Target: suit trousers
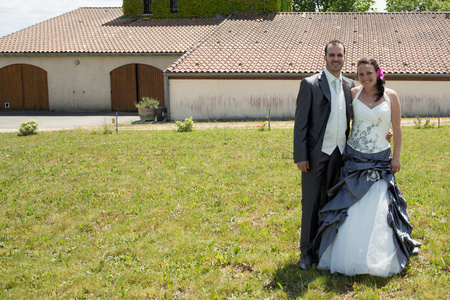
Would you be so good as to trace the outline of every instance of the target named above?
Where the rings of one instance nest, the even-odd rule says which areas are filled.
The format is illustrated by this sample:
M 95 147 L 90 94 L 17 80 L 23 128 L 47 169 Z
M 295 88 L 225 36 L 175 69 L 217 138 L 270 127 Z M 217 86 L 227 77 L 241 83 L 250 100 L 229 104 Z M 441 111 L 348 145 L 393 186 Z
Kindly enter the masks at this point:
M 307 255 L 311 256 L 313 260 L 317 260 L 317 256 L 318 249 L 313 248 L 313 241 L 320 226 L 319 221 L 318 212 L 330 201 L 326 192 L 338 182 L 342 161 L 342 156 L 337 146 L 331 155 L 326 154 L 321 151 L 315 151 L 315 155 L 311 154 L 310 161 L 310 169 L 306 172 L 302 172 L 302 215 L 301 230 L 300 247 L 301 255 Z

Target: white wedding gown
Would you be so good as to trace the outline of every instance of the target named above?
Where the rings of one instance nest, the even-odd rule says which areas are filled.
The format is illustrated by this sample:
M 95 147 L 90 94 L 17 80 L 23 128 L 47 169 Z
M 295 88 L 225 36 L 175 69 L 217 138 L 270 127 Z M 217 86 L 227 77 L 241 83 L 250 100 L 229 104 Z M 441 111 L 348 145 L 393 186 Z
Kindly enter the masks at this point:
M 394 242 L 394 231 L 388 224 L 388 208 L 389 204 L 388 185 L 387 181 L 380 177 L 377 171 L 370 170 L 365 180 L 374 182 L 366 194 L 358 201 L 349 207 L 345 221 L 338 229 L 336 236 L 320 258 L 318 269 L 329 269 L 332 273 L 337 272 L 347 275 L 366 274 L 382 277 L 387 277 L 402 271 L 397 255 L 398 250 Z M 385 100 L 371 109 L 358 99 L 362 87 L 352 102 L 354 114 L 352 132 L 347 145 L 357 152 L 373 154 L 384 151 L 390 147 L 385 137 L 390 128 L 391 118 L 390 103 L 387 95 L 379 101 Z

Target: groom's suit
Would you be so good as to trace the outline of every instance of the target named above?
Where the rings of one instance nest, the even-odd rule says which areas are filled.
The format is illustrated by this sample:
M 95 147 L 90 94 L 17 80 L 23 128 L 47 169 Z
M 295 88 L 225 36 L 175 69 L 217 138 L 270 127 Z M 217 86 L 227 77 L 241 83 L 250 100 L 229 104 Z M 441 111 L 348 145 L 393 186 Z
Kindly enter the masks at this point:
M 294 162 L 309 161 L 309 172 L 302 172 L 302 217 L 300 247 L 302 255 L 308 255 L 315 259 L 317 249 L 312 249 L 312 242 L 319 227 L 318 212 L 328 201 L 326 191 L 337 183 L 341 162 L 341 153 L 337 147 L 331 155 L 323 154 L 322 147 L 325 133 L 332 106 L 331 102 L 332 98 L 329 84 L 324 72 L 302 79 L 300 87 L 295 115 L 294 138 Z M 342 76 L 342 88 L 344 93 L 347 125 L 344 137 L 348 137 L 351 114 L 351 94 L 350 90 L 354 85 L 353 81 Z

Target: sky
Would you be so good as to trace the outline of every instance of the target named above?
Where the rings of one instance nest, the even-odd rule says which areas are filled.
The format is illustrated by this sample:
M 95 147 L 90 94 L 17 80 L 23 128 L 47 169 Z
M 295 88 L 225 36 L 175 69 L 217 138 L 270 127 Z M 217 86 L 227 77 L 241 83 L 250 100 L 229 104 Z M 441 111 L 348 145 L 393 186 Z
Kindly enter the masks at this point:
M 122 7 L 122 0 L 37 0 L 39 1 L 33 0 L 0 0 L 0 37 L 7 35 L 27 27 L 81 7 Z M 385 0 L 376 0 L 376 5 L 377 11 L 382 12 L 385 8 Z

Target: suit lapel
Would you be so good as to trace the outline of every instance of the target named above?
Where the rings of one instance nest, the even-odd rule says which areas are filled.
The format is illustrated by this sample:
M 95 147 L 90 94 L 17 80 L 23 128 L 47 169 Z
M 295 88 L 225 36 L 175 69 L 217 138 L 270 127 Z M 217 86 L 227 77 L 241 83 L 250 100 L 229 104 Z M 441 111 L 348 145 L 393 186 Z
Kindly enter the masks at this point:
M 347 116 L 347 120 L 350 120 L 351 112 L 351 105 L 352 101 L 351 94 L 351 90 L 350 92 L 351 87 L 350 83 L 347 80 L 343 79 L 343 88 L 345 97 Z
M 319 80 L 319 85 L 321 89 L 323 94 L 328 101 L 331 102 L 331 93 L 327 79 L 326 75 L 322 72 L 320 75 Z

